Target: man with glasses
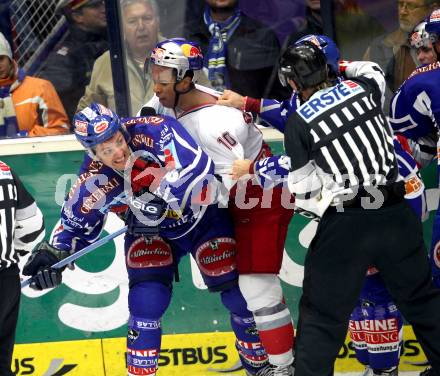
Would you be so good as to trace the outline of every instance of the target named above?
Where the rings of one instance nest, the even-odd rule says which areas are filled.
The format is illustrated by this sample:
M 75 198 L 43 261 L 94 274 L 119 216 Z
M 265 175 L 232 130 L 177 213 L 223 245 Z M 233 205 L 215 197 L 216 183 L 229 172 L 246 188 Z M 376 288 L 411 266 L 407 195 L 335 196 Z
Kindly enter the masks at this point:
M 399 28 L 388 34 L 382 36 L 374 40 L 367 50 L 364 56 L 364 60 L 377 62 L 385 72 L 387 84 L 388 88 L 393 92 L 396 90 L 415 68 L 417 64 L 416 59 L 411 56 L 410 49 L 408 42 L 408 33 L 412 31 L 415 26 L 435 8 L 439 3 L 435 0 L 398 0 L 398 6 Z
M 85 86 L 89 83 L 94 61 L 108 49 L 106 26 L 105 4 L 104 0 L 60 0 L 56 8 L 59 13 L 64 15 L 69 25 L 69 30 L 65 38 L 54 49 L 48 57 L 39 75 L 53 83 L 62 101 L 70 121 L 75 113 L 77 104 L 83 93 Z

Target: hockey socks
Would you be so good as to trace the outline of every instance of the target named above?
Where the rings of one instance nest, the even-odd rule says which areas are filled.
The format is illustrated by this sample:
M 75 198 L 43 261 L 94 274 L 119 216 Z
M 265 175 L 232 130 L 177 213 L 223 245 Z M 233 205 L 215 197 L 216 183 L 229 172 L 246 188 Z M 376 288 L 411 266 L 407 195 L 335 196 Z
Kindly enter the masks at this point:
M 268 357 L 265 350 L 262 345 L 255 324 L 254 319 L 249 311 L 249 317 L 242 317 L 232 314 L 231 319 L 231 325 L 237 338 L 236 343 L 236 347 L 243 366 L 248 372 L 254 375 L 268 364 Z
M 262 308 L 254 312 L 254 316 L 257 328 L 259 332 L 261 341 L 268 355 L 270 363 L 277 366 L 282 366 L 291 364 L 293 360 L 294 329 L 289 310 L 284 303 L 279 303 L 277 306 Z
M 156 374 L 161 342 L 161 332 L 160 321 L 137 317 L 130 315 L 128 324 L 127 347 L 127 366 L 128 376 L 143 375 L 155 376 Z

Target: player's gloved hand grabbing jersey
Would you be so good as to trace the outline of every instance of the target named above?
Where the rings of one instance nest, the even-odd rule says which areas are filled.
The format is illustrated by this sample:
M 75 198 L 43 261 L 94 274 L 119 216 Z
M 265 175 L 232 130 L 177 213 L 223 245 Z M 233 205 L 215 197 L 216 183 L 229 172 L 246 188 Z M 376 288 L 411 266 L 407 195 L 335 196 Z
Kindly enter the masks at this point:
M 151 192 L 158 186 L 163 176 L 166 172 L 158 163 L 154 162 L 148 162 L 142 159 L 138 158 L 134 161 L 131 171 L 131 183 L 132 189 L 134 193 L 147 189 Z
M 66 268 L 53 269 L 51 266 L 69 256 L 69 252 L 58 249 L 49 244 L 47 241 L 42 241 L 32 253 L 25 265 L 23 269 L 23 274 L 27 276 L 32 276 L 32 280 L 30 284 L 30 287 L 36 290 L 41 290 L 55 287 L 62 283 L 62 271 Z

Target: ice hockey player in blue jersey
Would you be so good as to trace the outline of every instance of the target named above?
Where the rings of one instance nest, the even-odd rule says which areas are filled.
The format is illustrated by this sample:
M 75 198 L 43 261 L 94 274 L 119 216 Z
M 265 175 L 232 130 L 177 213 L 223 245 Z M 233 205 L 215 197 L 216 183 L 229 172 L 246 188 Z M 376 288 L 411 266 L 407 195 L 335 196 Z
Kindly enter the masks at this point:
M 430 37 L 437 58 L 436 62 L 418 67 L 413 72 L 401 86 L 391 100 L 390 113 L 390 122 L 395 134 L 401 134 L 414 141 L 419 145 L 423 157 L 421 163 L 426 163 L 435 158 L 435 148 L 438 138 L 438 129 L 440 122 L 440 89 L 439 85 L 440 79 L 440 64 L 439 60 L 440 48 L 440 8 L 432 12 L 427 20 L 425 28 Z M 434 283 L 440 288 L 440 208 L 438 208 L 434 220 L 430 254 Z M 437 171 L 440 175 L 440 167 Z
M 402 331 L 403 321 L 400 313 L 393 302 L 377 270 L 373 266 L 368 273 L 358 303 L 351 316 L 349 330 L 356 354 L 358 360 L 367 367 L 364 375 L 397 375 L 402 343 Z M 339 81 L 344 77 L 355 77 L 364 75 L 376 78 L 383 87 L 384 80 L 380 70 L 375 64 L 366 62 L 353 62 L 339 61 L 339 52 L 334 42 L 328 37 L 310 35 L 299 40 L 294 44 L 300 44 L 306 40 L 318 45 L 326 56 L 328 69 L 334 81 Z M 224 94 L 222 102 L 228 105 L 246 105 L 242 109 L 259 113 L 264 121 L 284 133 L 285 123 L 290 114 L 296 110 L 301 103 L 295 90 L 291 101 L 280 103 L 273 100 L 244 98 L 233 92 L 228 92 Z M 396 137 L 394 144 L 398 160 L 400 174 L 405 178 L 407 192 L 406 198 L 417 214 L 423 219 L 426 214 L 426 202 L 423 183 L 419 176 L 416 162 L 410 153 L 410 148 L 403 136 L 400 141 Z M 254 173 L 255 177 L 262 186 L 269 188 L 286 179 L 290 170 L 290 159 L 285 156 L 273 156 L 249 165 L 249 172 Z M 379 335 L 383 327 L 387 327 L 388 338 Z M 381 352 L 376 351 L 380 346 Z
M 127 361 L 128 375 L 156 375 L 161 339 L 161 319 L 171 301 L 172 285 L 180 259 L 188 253 L 192 254 L 210 291 L 220 293 L 222 303 L 230 311 L 232 328 L 236 335 L 236 347 L 243 365 L 250 376 L 267 368 L 267 356 L 255 328 L 255 323 L 238 288 L 238 276 L 235 266 L 236 251 L 232 225 L 226 210 L 215 205 L 217 184 L 213 174 L 214 168 L 212 160 L 195 142 L 177 120 L 164 116 L 143 116 L 121 120 L 115 113 L 100 104 L 93 104 L 74 116 L 74 134 L 88 152 L 84 159 L 77 180 L 67 195 L 61 214 L 62 225 L 51 243 L 44 243 L 38 247 L 24 269 L 25 274 L 33 276 L 32 288 L 39 289 L 53 287 L 61 283 L 61 272 L 49 266 L 99 239 L 108 212 L 113 211 L 124 215 L 128 228 L 125 238 L 125 258 L 129 281 L 129 316 L 127 340 Z

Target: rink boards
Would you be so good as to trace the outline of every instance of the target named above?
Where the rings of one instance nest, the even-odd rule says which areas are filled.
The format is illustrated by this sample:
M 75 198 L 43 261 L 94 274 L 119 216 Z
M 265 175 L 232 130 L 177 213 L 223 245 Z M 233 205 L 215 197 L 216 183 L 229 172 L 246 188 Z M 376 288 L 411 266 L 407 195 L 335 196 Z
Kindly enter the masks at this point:
M 17 343 L 14 364 L 18 375 L 37 375 L 52 376 L 68 374 L 87 375 L 122 375 L 124 367 L 124 340 L 128 315 L 127 302 L 128 288 L 123 253 L 123 236 L 79 260 L 75 271 L 66 271 L 63 275 L 63 284 L 55 290 L 35 292 L 27 288 L 23 290 L 17 334 Z M 179 264 L 180 282 L 175 283 L 172 302 L 163 319 L 164 345 L 161 357 L 162 375 L 209 375 L 208 369 L 230 369 L 237 360 L 230 331 L 229 319 L 216 294 L 208 293 L 193 261 L 187 257 Z M 83 151 L 59 152 L 53 153 L 40 153 L 29 155 L 0 157 L 0 159 L 11 165 L 38 202 L 44 214 L 48 233 L 56 227 L 64 194 L 74 180 L 83 157 Z M 297 321 L 305 252 L 314 232 L 315 223 L 296 214 L 290 225 L 281 275 L 286 299 L 295 321 Z M 423 362 L 424 357 L 411 331 L 405 330 L 405 352 L 402 367 L 411 367 L 404 362 Z M 337 366 L 340 371 L 351 371 L 358 367 L 353 358 L 353 352 L 347 342 Z M 123 225 L 116 216 L 110 216 L 104 229 L 111 233 Z M 423 174 L 430 187 L 435 185 L 435 165 Z M 438 198 L 437 190 L 430 189 L 428 203 L 434 211 Z M 431 220 L 425 223 L 425 234 L 428 245 L 431 232 Z M 271 143 L 275 152 L 281 152 L 281 142 Z
M 62 375 L 120 376 L 125 374 L 125 338 L 105 338 L 101 339 L 61 342 L 55 342 L 40 344 L 22 344 L 15 347 L 13 370 L 19 375 L 57 376 Z M 231 371 L 237 368 L 238 358 L 234 346 L 234 337 L 232 332 L 218 332 L 216 333 L 200 333 L 165 335 L 159 362 L 160 367 L 158 375 L 175 376 L 244 375 L 243 370 Z M 410 327 L 404 327 L 404 343 L 400 366 L 400 371 L 418 371 L 424 368 L 425 358 Z M 355 360 L 351 344 L 348 339 L 340 352 L 336 364 L 335 372 L 347 372 L 360 371 L 364 368 Z

